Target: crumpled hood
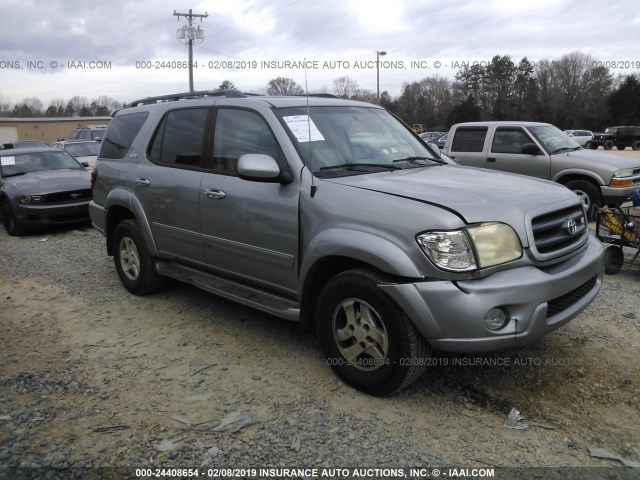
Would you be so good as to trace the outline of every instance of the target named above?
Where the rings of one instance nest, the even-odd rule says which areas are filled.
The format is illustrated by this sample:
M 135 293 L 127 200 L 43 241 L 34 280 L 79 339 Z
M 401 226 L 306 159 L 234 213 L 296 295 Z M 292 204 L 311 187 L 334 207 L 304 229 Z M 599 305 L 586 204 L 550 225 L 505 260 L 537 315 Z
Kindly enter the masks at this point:
M 519 175 L 461 166 L 435 166 L 429 167 L 325 179 L 335 183 L 413 199 L 435 205 L 447 210 L 455 212 L 468 223 L 496 221 L 511 225 L 519 233 L 524 245 L 528 244 L 525 221 L 525 213 L 547 207 L 553 211 L 552 204 L 570 201 L 580 202 L 578 197 L 564 186 L 548 181 Z
M 49 171 L 33 172 L 18 176 L 8 177 L 4 181 L 23 194 L 42 194 L 75 190 L 88 189 L 91 187 L 90 182 L 90 173 L 83 169 L 81 170 L 53 170 Z

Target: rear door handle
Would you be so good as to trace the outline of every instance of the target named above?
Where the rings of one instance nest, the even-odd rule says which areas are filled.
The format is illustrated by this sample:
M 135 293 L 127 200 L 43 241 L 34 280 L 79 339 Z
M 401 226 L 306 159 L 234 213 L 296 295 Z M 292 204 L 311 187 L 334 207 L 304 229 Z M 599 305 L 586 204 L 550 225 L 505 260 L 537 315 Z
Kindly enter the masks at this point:
M 488 157 L 487 160 L 487 162 L 496 162 L 496 158 L 494 157 Z
M 215 199 L 221 199 L 225 198 L 226 194 L 224 191 L 216 189 L 206 189 L 204 193 L 208 198 Z
M 151 183 L 148 179 L 144 178 L 137 178 L 135 183 L 141 186 L 149 186 Z

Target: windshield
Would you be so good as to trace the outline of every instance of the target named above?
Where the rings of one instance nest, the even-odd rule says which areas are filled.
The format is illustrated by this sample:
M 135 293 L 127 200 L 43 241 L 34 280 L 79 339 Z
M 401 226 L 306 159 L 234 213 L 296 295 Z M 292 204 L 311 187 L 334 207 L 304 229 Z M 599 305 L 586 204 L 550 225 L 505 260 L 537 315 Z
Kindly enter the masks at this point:
M 277 111 L 295 144 L 305 164 L 318 176 L 334 176 L 358 174 L 397 169 L 422 167 L 426 165 L 435 165 L 443 162 L 430 149 L 394 117 L 386 111 L 378 108 L 345 106 L 320 106 L 309 108 L 307 116 L 307 107 L 282 108 Z
M 575 141 L 569 138 L 567 134 L 561 131 L 557 127 L 550 125 L 545 126 L 538 126 L 528 127 L 529 130 L 542 145 L 549 154 L 559 153 L 560 152 L 582 148 Z
M 72 156 L 67 153 L 62 151 L 46 151 L 44 152 L 38 152 L 26 153 L 0 157 L 0 172 L 3 177 L 7 177 L 26 174 L 34 172 L 55 170 L 70 169 L 85 170 Z
M 73 143 L 65 145 L 65 150 L 69 153 L 75 157 L 90 156 L 98 156 L 100 145 L 96 142 L 84 142 L 82 143 Z

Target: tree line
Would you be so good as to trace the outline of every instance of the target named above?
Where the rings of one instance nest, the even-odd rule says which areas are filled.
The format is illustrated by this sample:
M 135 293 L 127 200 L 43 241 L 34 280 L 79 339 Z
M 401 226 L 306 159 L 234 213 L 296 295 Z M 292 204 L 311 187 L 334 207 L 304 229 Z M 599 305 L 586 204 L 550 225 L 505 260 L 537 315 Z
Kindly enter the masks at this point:
M 589 56 L 578 52 L 574 52 L 555 60 L 543 60 L 535 64 L 525 57 L 516 64 L 508 55 L 496 56 L 487 64 L 464 65 L 455 75 L 455 80 L 434 76 L 403 84 L 401 96 L 394 98 L 386 91 L 381 93 L 379 103 L 409 124 L 421 124 L 432 130 L 447 130 L 451 124 L 465 121 L 508 120 L 544 121 L 565 129 L 573 128 L 599 130 L 611 125 L 640 125 L 640 75 L 613 76 L 607 67 Z M 19 117 L 31 117 L 108 116 L 112 110 L 125 105 L 105 95 L 92 99 L 76 96 L 69 100 L 55 99 L 45 109 L 41 101 L 33 96 L 14 106 L 0 98 L 0 116 Z M 332 89 L 326 87 L 308 93 L 334 94 L 338 97 L 378 103 L 376 92 L 360 87 L 354 79 L 344 76 L 334 79 Z M 278 77 L 269 81 L 262 90 L 251 92 L 272 95 L 303 95 L 305 90 L 291 78 Z M 224 79 L 218 89 L 236 88 L 233 82 Z

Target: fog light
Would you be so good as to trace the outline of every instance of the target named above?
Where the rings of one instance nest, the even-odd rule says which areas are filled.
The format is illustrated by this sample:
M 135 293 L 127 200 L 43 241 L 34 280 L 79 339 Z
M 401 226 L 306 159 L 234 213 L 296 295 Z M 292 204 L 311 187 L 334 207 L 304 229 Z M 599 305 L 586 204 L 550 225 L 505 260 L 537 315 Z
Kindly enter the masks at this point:
M 484 317 L 484 321 L 486 326 L 489 330 L 497 330 L 504 327 L 508 323 L 509 319 L 509 315 L 507 311 L 501 308 L 493 308 L 487 312 Z

